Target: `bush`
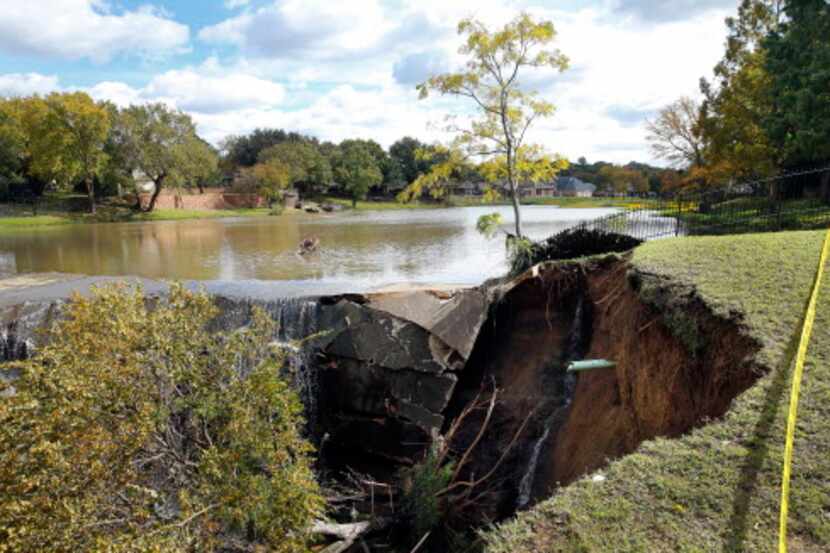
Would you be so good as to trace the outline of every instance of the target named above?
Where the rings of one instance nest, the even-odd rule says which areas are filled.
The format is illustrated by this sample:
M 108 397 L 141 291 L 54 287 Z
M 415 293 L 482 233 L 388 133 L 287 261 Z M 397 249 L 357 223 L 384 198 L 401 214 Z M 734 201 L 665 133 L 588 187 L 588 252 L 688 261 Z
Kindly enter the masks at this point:
M 301 403 L 278 373 L 278 354 L 269 347 L 274 322 L 257 311 L 249 328 L 225 335 L 207 333 L 206 325 L 217 313 L 209 298 L 174 285 L 169 295 L 150 310 L 141 291 L 112 287 L 99 290 L 90 298 L 74 297 L 64 318 L 51 329 L 51 341 L 30 360 L 2 368 L 20 371 L 12 394 L 0 400 L 0 551 L 267 551 L 290 552 L 306 550 L 307 530 L 323 504 L 310 467 L 312 448 L 301 436 Z
M 536 243 L 521 239 L 513 241 L 511 245 L 511 275 L 518 275 L 535 265 L 545 261 L 569 259 L 612 252 L 620 252 L 629 250 L 640 244 L 641 240 L 625 235 L 606 231 L 577 227 L 562 231 L 540 242 Z
M 450 484 L 454 468 L 452 464 L 441 464 L 438 451 L 433 447 L 423 461 L 406 470 L 403 479 L 407 484 L 402 503 L 402 512 L 404 517 L 408 522 L 407 526 L 410 530 L 410 539 L 414 542 L 421 538 L 426 532 L 432 531 L 443 523 L 446 514 L 442 505 L 442 500 L 437 495 Z

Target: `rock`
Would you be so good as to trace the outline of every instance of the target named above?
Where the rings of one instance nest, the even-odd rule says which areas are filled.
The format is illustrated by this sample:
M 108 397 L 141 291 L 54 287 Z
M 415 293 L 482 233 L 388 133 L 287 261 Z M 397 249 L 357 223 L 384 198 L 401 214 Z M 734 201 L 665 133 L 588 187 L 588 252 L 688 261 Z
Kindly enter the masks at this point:
M 487 317 L 489 301 L 484 291 L 476 288 L 470 288 L 447 293 L 425 290 L 367 295 L 371 307 L 416 323 L 438 338 L 459 354 L 465 360 L 469 357 L 480 329 Z

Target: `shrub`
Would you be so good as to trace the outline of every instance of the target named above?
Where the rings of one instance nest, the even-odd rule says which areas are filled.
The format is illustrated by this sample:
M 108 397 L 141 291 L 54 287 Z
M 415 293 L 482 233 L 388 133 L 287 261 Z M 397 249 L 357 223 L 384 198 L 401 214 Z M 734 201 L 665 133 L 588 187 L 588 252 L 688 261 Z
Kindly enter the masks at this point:
M 249 327 L 227 335 L 210 334 L 205 327 L 217 312 L 207 295 L 189 292 L 177 285 L 150 310 L 141 290 L 110 287 L 96 291 L 91 298 L 73 297 L 65 318 L 51 329 L 51 340 L 31 360 L 14 364 L 21 377 L 13 383 L 16 392 L 0 401 L 0 551 L 272 551 L 285 552 L 304 551 L 310 523 L 321 511 L 322 501 L 310 467 L 312 447 L 301 437 L 301 403 L 278 373 L 279 355 L 268 346 L 274 323 L 259 311 Z
M 443 511 L 442 500 L 437 494 L 448 486 L 452 478 L 454 468 L 453 464 L 442 464 L 438 450 L 434 446 L 421 462 L 406 470 L 403 479 L 408 484 L 402 503 L 403 516 L 407 520 L 411 538 L 414 542 L 421 538 L 425 533 L 433 530 L 441 524 L 445 516 Z
M 569 259 L 612 252 L 620 252 L 630 250 L 638 245 L 643 241 L 626 235 L 600 230 L 577 227 L 562 231 L 540 242 L 535 243 L 520 239 L 515 241 L 511 249 L 511 275 L 518 275 L 534 265 L 545 261 Z

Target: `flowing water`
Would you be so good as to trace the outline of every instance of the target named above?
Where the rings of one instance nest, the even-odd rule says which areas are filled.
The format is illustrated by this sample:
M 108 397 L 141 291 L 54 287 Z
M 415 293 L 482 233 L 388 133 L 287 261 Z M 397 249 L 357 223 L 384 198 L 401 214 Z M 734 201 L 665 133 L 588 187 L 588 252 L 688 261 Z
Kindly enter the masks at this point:
M 510 207 L 469 207 L 463 208 L 334 213 L 330 214 L 293 214 L 273 217 L 72 225 L 0 232 L 0 273 L 56 272 L 93 275 L 132 275 L 154 278 L 211 281 L 239 290 L 267 288 L 262 297 L 277 297 L 363 291 L 385 285 L 404 282 L 454 284 L 476 284 L 506 271 L 504 235 L 489 240 L 474 230 L 478 216 L 496 211 L 501 212 L 505 230 L 511 230 L 512 212 Z M 541 239 L 578 222 L 613 213 L 613 209 L 564 209 L 548 206 L 524 206 L 523 211 L 524 231 L 532 238 Z M 300 240 L 311 235 L 320 239 L 321 252 L 301 257 L 296 253 Z

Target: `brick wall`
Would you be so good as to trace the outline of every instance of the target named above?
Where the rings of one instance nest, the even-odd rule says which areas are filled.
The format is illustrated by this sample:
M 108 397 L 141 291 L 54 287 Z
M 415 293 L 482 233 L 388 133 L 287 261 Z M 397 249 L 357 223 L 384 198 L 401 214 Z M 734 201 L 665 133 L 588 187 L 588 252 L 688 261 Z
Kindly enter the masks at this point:
M 156 208 L 165 209 L 210 210 L 241 208 L 263 207 L 265 203 L 263 199 L 255 194 L 247 194 L 227 193 L 220 189 L 205 189 L 204 194 L 177 194 L 171 191 L 162 191 L 156 200 Z M 151 193 L 140 193 L 141 206 L 145 207 L 149 204 Z

